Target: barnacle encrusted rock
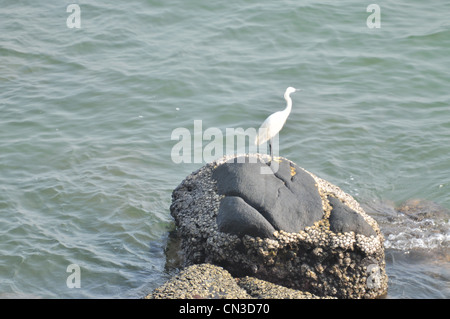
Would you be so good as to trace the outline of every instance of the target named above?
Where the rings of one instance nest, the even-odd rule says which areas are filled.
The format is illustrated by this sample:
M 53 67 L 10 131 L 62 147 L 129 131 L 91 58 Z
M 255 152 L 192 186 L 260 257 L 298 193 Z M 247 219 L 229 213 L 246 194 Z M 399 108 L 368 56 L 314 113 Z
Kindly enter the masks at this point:
M 145 299 L 247 299 L 251 298 L 244 289 L 239 286 L 231 275 L 225 269 L 209 264 L 199 264 L 190 266 L 183 270 L 177 275 L 161 286 L 155 289 L 152 294 L 147 295 Z
M 238 285 L 246 291 L 251 297 L 261 299 L 333 299 L 333 297 L 319 297 L 310 293 L 297 290 L 278 285 L 262 280 L 252 277 L 245 276 L 247 277 L 238 278 L 237 281 Z
M 341 298 L 373 298 L 387 293 L 387 279 L 384 256 L 383 237 L 376 221 L 367 214 L 354 199 L 339 188 L 307 171 L 285 158 L 277 158 L 277 165 L 267 165 L 269 156 L 251 153 L 250 155 L 225 157 L 204 166 L 190 175 L 173 191 L 171 213 L 175 220 L 181 241 L 185 266 L 201 263 L 209 263 L 221 266 L 235 276 L 250 276 L 320 296 L 329 296 Z M 272 167 L 272 172 L 262 174 L 261 168 Z

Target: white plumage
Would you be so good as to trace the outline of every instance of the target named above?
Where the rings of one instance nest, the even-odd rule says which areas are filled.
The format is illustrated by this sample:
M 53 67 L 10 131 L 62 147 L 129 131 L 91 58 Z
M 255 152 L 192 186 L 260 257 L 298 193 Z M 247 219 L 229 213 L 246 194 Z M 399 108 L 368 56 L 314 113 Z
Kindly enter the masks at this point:
M 291 111 L 292 107 L 292 99 L 290 98 L 290 94 L 299 90 L 292 87 L 288 87 L 284 93 L 284 97 L 287 103 L 286 107 L 283 111 L 279 111 L 270 115 L 262 124 L 259 130 L 255 140 L 255 144 L 259 145 L 269 141 L 269 146 L 271 158 L 273 159 L 272 146 L 272 138 L 281 131 Z

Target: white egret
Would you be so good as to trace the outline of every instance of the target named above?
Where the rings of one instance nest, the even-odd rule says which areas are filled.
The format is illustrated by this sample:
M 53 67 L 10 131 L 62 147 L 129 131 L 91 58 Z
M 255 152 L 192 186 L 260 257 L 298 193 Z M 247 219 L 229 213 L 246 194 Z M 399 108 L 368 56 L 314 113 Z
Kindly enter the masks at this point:
M 269 141 L 269 147 L 271 158 L 273 161 L 272 141 L 273 137 L 280 132 L 284 125 L 291 111 L 292 107 L 292 99 L 290 98 L 290 94 L 299 90 L 292 87 L 288 87 L 284 93 L 284 97 L 287 103 L 286 107 L 283 111 L 279 111 L 270 115 L 262 124 L 259 130 L 255 140 L 255 144 L 258 145 L 262 144 L 267 141 Z

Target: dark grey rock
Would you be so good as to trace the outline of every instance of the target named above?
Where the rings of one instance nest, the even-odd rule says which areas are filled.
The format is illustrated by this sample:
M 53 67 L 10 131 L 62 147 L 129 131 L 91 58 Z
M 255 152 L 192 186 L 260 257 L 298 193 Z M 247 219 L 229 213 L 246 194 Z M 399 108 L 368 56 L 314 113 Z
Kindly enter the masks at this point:
M 218 227 L 221 232 L 235 234 L 241 237 L 245 235 L 249 235 L 254 237 L 273 238 L 273 234 L 275 231 L 274 227 L 265 219 L 262 216 L 258 211 L 244 201 L 241 197 L 231 196 L 227 196 L 221 200 L 217 220 Z
M 283 230 L 289 232 L 297 232 L 323 218 L 322 201 L 314 180 L 309 174 L 291 162 L 283 161 L 279 163 L 277 172 L 272 174 L 261 174 L 261 168 L 267 165 L 261 161 L 254 163 L 243 163 L 244 159 L 240 157 L 231 160 L 217 167 L 213 173 L 213 177 L 217 182 L 218 193 L 225 196 L 221 203 L 218 221 L 220 230 L 241 236 L 245 235 L 244 229 L 252 232 L 247 234 L 260 238 L 272 237 L 274 230 Z M 222 224 L 226 220 L 226 227 Z
M 361 234 L 367 236 L 375 236 L 377 235 L 373 228 L 366 222 L 362 216 L 342 203 L 339 199 L 331 196 L 327 196 L 329 202 L 332 207 L 331 213 L 329 218 L 330 226 L 330 230 L 336 233 L 343 233 L 352 231 L 357 234 Z

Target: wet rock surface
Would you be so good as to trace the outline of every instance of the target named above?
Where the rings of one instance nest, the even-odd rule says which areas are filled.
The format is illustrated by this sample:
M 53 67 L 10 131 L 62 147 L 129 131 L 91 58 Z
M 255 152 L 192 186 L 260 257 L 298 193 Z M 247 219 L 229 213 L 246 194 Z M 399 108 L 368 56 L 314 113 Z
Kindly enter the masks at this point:
M 389 271 L 395 278 L 389 286 L 388 298 L 439 299 L 450 299 L 450 293 L 450 232 L 450 213 L 449 209 L 429 200 L 416 198 L 407 200 L 398 204 L 390 200 L 371 200 L 363 203 L 365 210 L 371 214 L 377 221 L 384 234 L 385 240 L 384 244 L 385 248 L 386 262 Z
M 428 253 L 436 253 L 437 255 L 429 258 L 434 260 L 438 260 L 441 253 L 448 256 L 450 255 L 449 245 L 450 241 L 450 210 L 436 203 L 425 199 L 409 199 L 397 206 L 393 201 L 373 202 L 365 203 L 364 209 L 377 219 L 385 237 L 385 249 L 393 249 L 409 253 L 413 251 L 420 251 L 424 250 Z
M 171 211 L 180 238 L 184 266 L 205 263 L 221 266 L 235 278 L 248 276 L 290 289 L 305 292 L 322 297 L 327 296 L 342 298 L 372 298 L 385 294 L 387 290 L 387 276 L 385 270 L 383 238 L 377 223 L 368 215 L 353 198 L 334 185 L 301 168 L 285 158 L 278 158 L 279 170 L 262 176 L 260 169 L 265 167 L 268 157 L 256 154 L 247 156 L 248 163 L 234 163 L 235 157 L 226 157 L 208 164 L 191 174 L 174 190 Z
M 423 221 L 424 219 L 437 218 L 448 218 L 450 215 L 450 211 L 436 203 L 423 199 L 409 199 L 400 205 L 397 209 L 398 212 L 403 213 L 413 220 L 419 221 Z

